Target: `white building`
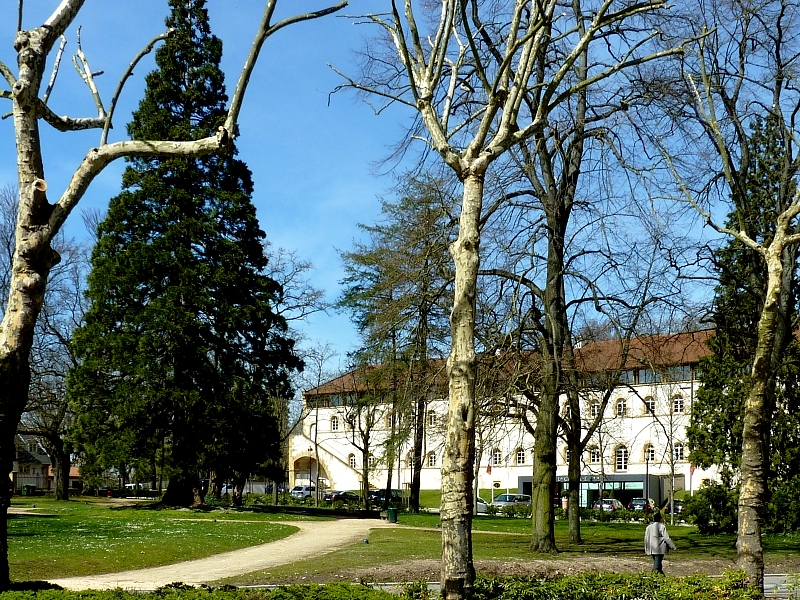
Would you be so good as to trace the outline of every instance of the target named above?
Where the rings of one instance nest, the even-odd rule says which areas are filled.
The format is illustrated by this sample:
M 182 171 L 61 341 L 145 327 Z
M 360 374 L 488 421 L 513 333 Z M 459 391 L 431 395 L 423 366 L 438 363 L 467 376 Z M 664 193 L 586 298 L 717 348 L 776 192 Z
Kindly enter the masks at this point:
M 716 479 L 716 472 L 696 469 L 689 463 L 685 432 L 697 389 L 696 370 L 699 359 L 709 353 L 706 342 L 712 330 L 634 339 L 621 370 L 620 384 L 610 393 L 603 418 L 581 457 L 581 506 L 588 506 L 599 497 L 601 481 L 608 495 L 626 502 L 633 497 L 651 497 L 660 505 L 666 500 L 674 481 L 675 490 L 696 490 L 704 479 Z M 392 437 L 390 402 L 369 402 L 359 408 L 357 400 L 366 394 L 363 372 L 350 372 L 304 394 L 304 419 L 289 442 L 290 485 L 304 485 L 316 481 L 320 489 L 358 490 L 361 486 L 364 439 L 362 432 L 368 430 L 368 479 L 372 489 L 387 486 L 386 442 Z M 524 426 L 514 399 L 510 402 L 494 403 L 476 420 L 476 481 L 484 496 L 508 491 L 531 493 L 533 436 Z M 442 385 L 437 396 L 426 402 L 421 489 L 438 489 L 441 484 L 440 472 L 444 425 L 447 408 L 446 385 Z M 587 382 L 621 366 L 620 342 L 606 341 L 587 344 L 576 350 L 577 363 Z M 393 433 L 400 449 L 393 461 L 392 488 L 407 489 L 412 479 L 412 436 L 410 426 L 399 421 Z M 585 428 L 600 413 L 602 394 L 587 388 L 580 395 Z M 564 440 L 558 440 L 557 475 L 559 493 L 567 487 L 567 452 Z

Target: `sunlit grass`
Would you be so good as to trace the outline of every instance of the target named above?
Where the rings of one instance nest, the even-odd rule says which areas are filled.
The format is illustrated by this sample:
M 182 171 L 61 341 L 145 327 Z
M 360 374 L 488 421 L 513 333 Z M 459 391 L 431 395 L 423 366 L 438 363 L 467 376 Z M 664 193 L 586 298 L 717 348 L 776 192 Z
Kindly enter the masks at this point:
M 37 515 L 9 515 L 9 555 L 12 579 L 18 581 L 93 574 L 162 565 L 255 545 L 284 537 L 295 531 L 290 521 L 311 518 L 303 515 L 281 515 L 245 510 L 220 510 L 210 511 L 109 508 L 102 503 L 80 501 L 58 502 L 38 498 L 24 502 L 16 498 L 11 507 L 29 507 L 35 502 Z M 372 530 L 368 544 L 358 543 L 322 556 L 226 580 L 238 585 L 286 581 L 298 574 L 323 574 L 332 580 L 345 578 L 348 570 L 384 564 L 401 564 L 410 560 L 438 560 L 441 556 L 441 533 L 438 514 L 418 514 L 400 513 L 400 528 Z M 555 561 L 574 559 L 575 555 L 643 557 L 642 541 L 644 528 L 642 523 L 582 522 L 583 545 L 570 546 L 567 521 L 558 520 L 555 532 L 560 553 L 548 558 Z M 475 560 L 525 561 L 531 558 L 528 548 L 531 532 L 531 520 L 496 516 L 476 516 L 473 522 L 473 551 Z M 679 550 L 674 559 L 684 561 L 735 558 L 734 535 L 700 536 L 694 527 L 672 526 L 669 531 Z M 766 554 L 797 555 L 800 549 L 797 536 L 765 536 Z
M 256 545 L 285 537 L 297 530 L 288 523 L 280 523 L 281 518 L 274 515 L 228 511 L 200 512 L 185 510 L 114 509 L 80 501 L 58 502 L 37 498 L 35 514 L 9 514 L 8 523 L 9 559 L 12 579 L 17 581 L 101 573 L 154 566 L 189 560 L 227 551 Z M 30 507 L 32 503 L 15 501 L 11 507 Z

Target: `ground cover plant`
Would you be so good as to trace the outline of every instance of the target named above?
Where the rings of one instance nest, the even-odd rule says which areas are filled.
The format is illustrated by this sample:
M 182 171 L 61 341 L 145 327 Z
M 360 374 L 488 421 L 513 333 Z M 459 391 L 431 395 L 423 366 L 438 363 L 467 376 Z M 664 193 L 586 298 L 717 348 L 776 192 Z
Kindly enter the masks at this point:
M 521 598 L 528 600 L 595 600 L 601 598 L 605 600 L 629 600 L 633 598 L 652 600 L 680 600 L 684 599 L 701 600 L 747 600 L 761 598 L 760 593 L 753 589 L 746 589 L 744 572 L 732 571 L 717 580 L 702 575 L 680 578 L 648 574 L 625 575 L 601 573 L 589 573 L 557 578 L 477 578 L 474 600 L 517 600 Z
M 730 572 L 720 579 L 698 576 L 684 578 L 664 577 L 651 575 L 585 574 L 555 578 L 477 578 L 474 600 L 594 600 L 600 598 L 607 600 L 629 600 L 633 598 L 645 598 L 649 600 L 754 600 L 760 596 L 753 590 L 744 588 L 743 572 Z M 153 593 L 136 593 L 117 591 L 79 592 L 63 590 L 16 590 L 3 594 L 3 600 L 390 600 L 399 597 L 384 590 L 362 585 L 334 583 L 323 585 L 296 585 L 259 590 L 192 588 L 176 585 L 160 589 Z M 430 590 L 423 581 L 406 585 L 401 593 L 404 600 L 431 600 L 438 596 L 438 592 Z
M 12 580 L 17 581 L 102 573 L 168 564 L 252 546 L 286 537 L 296 531 L 290 522 L 297 517 L 228 510 L 200 511 L 185 509 L 111 508 L 106 504 L 82 501 L 58 502 L 41 498 L 26 502 L 12 501 L 12 509 L 26 509 L 31 513 L 11 513 L 8 519 L 9 557 Z

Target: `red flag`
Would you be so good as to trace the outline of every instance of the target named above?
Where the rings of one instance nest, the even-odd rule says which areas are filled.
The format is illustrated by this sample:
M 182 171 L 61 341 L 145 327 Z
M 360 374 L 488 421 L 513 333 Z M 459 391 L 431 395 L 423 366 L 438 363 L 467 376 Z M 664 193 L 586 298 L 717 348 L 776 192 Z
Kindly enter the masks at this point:
M 492 466 L 490 462 L 489 464 L 488 462 L 486 472 L 487 474 L 491 474 L 492 470 Z
M 695 466 L 692 464 L 690 464 L 690 474 L 692 474 L 693 475 L 695 471 Z

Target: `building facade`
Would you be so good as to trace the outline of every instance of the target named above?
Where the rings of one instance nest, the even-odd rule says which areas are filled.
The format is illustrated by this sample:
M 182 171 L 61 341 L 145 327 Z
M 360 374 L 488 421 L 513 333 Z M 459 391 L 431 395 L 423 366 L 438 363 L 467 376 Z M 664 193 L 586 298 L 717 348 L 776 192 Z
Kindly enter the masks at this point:
M 717 479 L 717 471 L 696 469 L 689 463 L 686 431 L 697 389 L 697 364 L 708 353 L 706 342 L 712 331 L 635 339 L 627 349 L 614 341 L 597 342 L 576 347 L 576 359 L 585 384 L 579 394 L 584 434 L 594 422 L 597 426 L 581 455 L 580 505 L 589 506 L 602 495 L 619 499 L 625 504 L 633 497 L 652 497 L 659 506 L 667 500 L 670 489 L 695 491 L 705 479 Z M 316 484 L 318 489 L 358 490 L 365 475 L 371 488 L 386 487 L 391 462 L 392 488 L 408 490 L 413 476 L 411 421 L 387 399 L 397 395 L 375 393 L 362 385 L 363 373 L 351 372 L 303 394 L 303 417 L 289 444 L 290 485 Z M 476 484 L 485 500 L 504 492 L 531 493 L 533 438 L 530 427 L 535 420 L 518 395 L 506 394 L 506 399 L 481 399 L 476 422 Z M 446 385 L 425 402 L 421 489 L 438 489 L 442 485 L 440 472 L 447 408 Z M 568 451 L 564 439 L 558 439 L 557 476 L 559 495 L 567 489 Z M 595 382 L 606 379 L 611 372 L 617 383 L 610 391 Z M 568 409 L 565 399 L 560 410 L 562 416 Z

